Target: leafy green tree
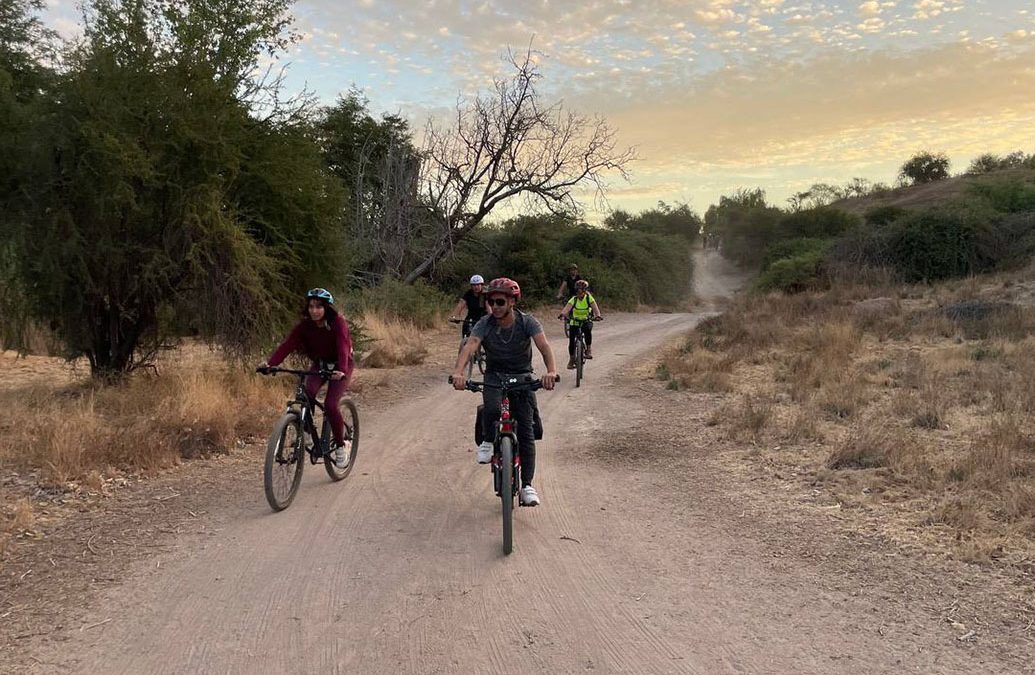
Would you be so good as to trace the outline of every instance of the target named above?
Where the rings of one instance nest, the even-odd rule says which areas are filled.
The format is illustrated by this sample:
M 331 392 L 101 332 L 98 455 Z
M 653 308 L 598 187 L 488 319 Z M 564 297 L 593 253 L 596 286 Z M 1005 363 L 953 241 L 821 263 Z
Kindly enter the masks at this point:
M 904 163 L 900 169 L 899 178 L 910 181 L 914 185 L 928 183 L 946 179 L 949 175 L 950 159 L 943 153 L 933 153 L 929 151 L 920 151 Z
M 983 174 L 1012 168 L 1023 167 L 1030 158 L 1021 150 L 1002 156 L 991 153 L 985 153 L 975 158 L 969 166 L 966 172 L 968 174 Z
M 15 269 L 15 254 L 10 244 L 11 234 L 15 228 L 23 225 L 31 198 L 30 194 L 32 166 L 38 158 L 37 146 L 30 132 L 34 122 L 42 112 L 43 103 L 50 92 L 54 75 L 44 63 L 53 52 L 53 34 L 44 27 L 37 17 L 43 6 L 42 0 L 0 0 L 0 315 L 5 317 L 0 323 L 0 344 L 18 344 L 28 323 L 28 305 Z
M 343 183 L 350 196 L 350 207 L 346 219 L 350 245 L 350 268 L 365 281 L 378 279 L 386 275 L 399 277 L 409 265 L 417 264 L 413 256 L 433 234 L 426 209 L 422 207 L 417 195 L 421 162 L 407 122 L 397 115 L 383 115 L 379 120 L 369 113 L 367 100 L 357 91 L 353 90 L 340 98 L 335 105 L 321 110 L 316 126 L 319 143 L 328 167 Z
M 25 184 L 32 186 L 31 210 L 5 234 L 3 243 L 35 320 L 53 326 L 72 357 L 86 356 L 96 377 L 115 379 L 150 359 L 169 334 L 187 329 L 230 348 L 247 349 L 267 339 L 295 312 L 298 290 L 318 281 L 331 286 L 342 277 L 336 261 L 342 250 L 343 195 L 339 182 L 327 171 L 305 123 L 306 111 L 299 103 L 280 103 L 276 81 L 255 80 L 261 58 L 277 56 L 292 40 L 286 0 L 97 0 L 87 8 L 84 43 L 66 55 L 67 70 L 31 133 L 44 158 Z
M 678 236 L 690 242 L 696 241 L 703 225 L 702 219 L 686 204 L 680 204 L 674 207 L 660 200 L 657 207 L 633 215 L 621 210 L 613 211 L 602 223 L 611 230 L 633 230 L 664 235 Z
M 754 265 L 760 263 L 768 246 L 778 237 L 777 226 L 784 213 L 781 209 L 767 205 L 765 191 L 759 188 L 754 190 L 742 189 L 731 195 L 722 195 L 718 204 L 710 206 L 705 215 L 705 231 L 707 235 L 717 237 L 722 241 L 723 254 L 741 263 Z

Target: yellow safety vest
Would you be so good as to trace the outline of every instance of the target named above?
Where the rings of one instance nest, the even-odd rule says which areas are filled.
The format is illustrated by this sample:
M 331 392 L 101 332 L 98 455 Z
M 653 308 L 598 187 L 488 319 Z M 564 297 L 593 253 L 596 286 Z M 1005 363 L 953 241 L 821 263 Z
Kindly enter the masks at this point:
M 577 296 L 573 296 L 569 302 L 573 308 L 570 314 L 571 318 L 584 321 L 590 317 L 591 313 L 591 305 L 596 302 L 591 293 L 587 293 L 585 297 L 581 300 Z

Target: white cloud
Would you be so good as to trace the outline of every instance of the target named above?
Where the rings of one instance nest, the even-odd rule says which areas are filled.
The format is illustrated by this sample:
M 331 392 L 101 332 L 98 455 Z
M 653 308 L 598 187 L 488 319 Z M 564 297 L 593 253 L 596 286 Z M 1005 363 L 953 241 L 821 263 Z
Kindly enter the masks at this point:
M 859 14 L 864 17 L 871 17 L 880 14 L 882 10 L 881 4 L 876 0 L 870 0 L 859 5 L 858 10 Z

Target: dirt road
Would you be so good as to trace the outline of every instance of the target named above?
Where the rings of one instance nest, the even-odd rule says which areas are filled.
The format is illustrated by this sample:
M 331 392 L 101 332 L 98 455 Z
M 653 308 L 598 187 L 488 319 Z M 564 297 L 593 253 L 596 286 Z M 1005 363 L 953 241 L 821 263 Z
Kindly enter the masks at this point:
M 309 467 L 296 502 L 286 512 L 271 514 L 262 497 L 260 465 L 239 478 L 255 487 L 246 498 L 219 515 L 219 530 L 185 539 L 159 566 L 145 559 L 90 607 L 80 629 L 71 631 L 63 643 L 36 651 L 38 670 L 96 673 L 527 673 L 914 672 L 987 671 L 989 665 L 970 652 L 932 646 L 925 618 L 904 619 L 890 635 L 872 621 L 880 601 L 858 586 L 844 589 L 804 568 L 774 569 L 752 541 L 707 504 L 729 502 L 704 475 L 650 464 L 653 447 L 628 448 L 614 439 L 656 423 L 648 399 L 636 395 L 643 381 L 627 374 L 661 345 L 692 327 L 700 314 L 611 315 L 598 327 L 596 352 L 581 390 L 568 378 L 557 391 L 539 396 L 548 434 L 539 445 L 538 487 L 544 504 L 516 512 L 514 555 L 501 556 L 498 502 L 491 493 L 489 469 L 476 465 L 470 436 L 476 395 L 451 391 L 442 372 L 414 378 L 411 398 L 381 409 L 363 409 L 363 442 L 357 470 L 344 484 L 330 484 L 320 467 Z M 715 256 L 698 258 L 699 295 L 715 300 L 739 278 Z M 693 436 L 700 420 L 691 412 L 666 419 L 674 434 Z M 553 325 L 555 351 L 565 351 Z

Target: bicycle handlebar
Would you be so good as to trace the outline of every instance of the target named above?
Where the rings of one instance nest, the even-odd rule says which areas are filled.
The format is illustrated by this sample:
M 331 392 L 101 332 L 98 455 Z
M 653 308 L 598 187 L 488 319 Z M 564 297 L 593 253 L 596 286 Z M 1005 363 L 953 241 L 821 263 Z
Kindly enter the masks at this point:
M 536 391 L 543 388 L 543 384 L 541 379 L 535 379 L 523 382 L 505 382 L 501 385 L 497 385 L 489 383 L 467 380 L 464 388 L 473 392 L 479 392 L 486 388 L 491 389 L 512 391 L 522 389 L 527 389 L 531 391 Z M 448 380 L 449 384 L 453 384 L 453 376 L 449 375 Z M 557 376 L 555 382 L 560 382 L 561 378 Z M 512 377 L 507 380 L 517 380 Z
M 579 319 L 572 317 L 566 317 L 562 314 L 556 317 L 561 320 L 565 320 L 576 321 L 583 323 L 590 321 L 596 322 L 604 320 L 604 316 L 600 316 L 590 317 L 587 319 Z
M 284 373 L 291 374 L 303 377 L 313 375 L 318 376 L 325 380 L 329 380 L 333 374 L 333 370 L 322 369 L 317 371 L 290 369 L 272 366 L 270 367 L 260 367 L 256 368 L 256 372 L 265 375 L 273 375 L 279 373 Z

